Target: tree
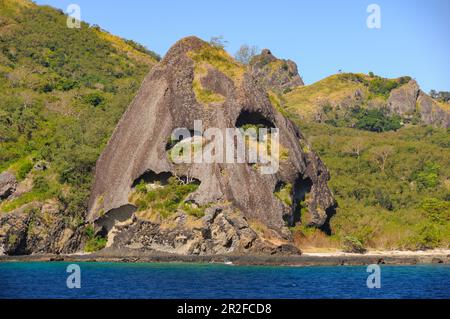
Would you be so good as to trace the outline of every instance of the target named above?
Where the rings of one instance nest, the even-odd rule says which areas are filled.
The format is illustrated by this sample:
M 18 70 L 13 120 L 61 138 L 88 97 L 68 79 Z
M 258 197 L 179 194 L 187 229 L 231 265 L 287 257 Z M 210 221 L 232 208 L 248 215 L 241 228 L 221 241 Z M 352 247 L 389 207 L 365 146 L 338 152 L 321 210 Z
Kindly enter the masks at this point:
M 360 169 L 360 158 L 362 153 L 365 149 L 366 147 L 366 143 L 364 139 L 360 137 L 357 137 L 353 139 L 344 147 L 344 152 L 353 156 L 357 157 L 358 164 L 357 165 L 358 173 Z
M 356 126 L 359 129 L 371 131 L 376 132 L 382 132 L 386 131 L 397 130 L 402 127 L 401 118 L 397 115 L 389 115 L 388 110 L 386 109 L 362 109 L 358 108 L 351 111 L 357 119 Z
M 450 92 L 442 91 L 431 90 L 429 94 L 432 98 L 438 100 L 442 102 L 447 102 L 447 104 L 450 100 Z
M 438 95 L 436 91 L 437 90 L 431 90 L 429 93 L 430 96 L 435 99 L 439 96 Z
M 371 149 L 371 157 L 372 161 L 376 163 L 380 169 L 382 173 L 384 173 L 386 165 L 387 165 L 388 159 L 394 152 L 395 150 L 393 146 L 387 145 L 383 145 L 381 146 L 375 147 Z
M 235 59 L 239 62 L 246 65 L 249 64 L 252 58 L 257 55 L 259 49 L 255 46 L 250 46 L 244 43 L 236 53 L 235 55 Z
M 209 42 L 211 45 L 217 48 L 224 49 L 228 42 L 229 41 L 224 40 L 224 37 L 220 35 L 221 36 L 215 36 L 211 37 L 210 41 Z

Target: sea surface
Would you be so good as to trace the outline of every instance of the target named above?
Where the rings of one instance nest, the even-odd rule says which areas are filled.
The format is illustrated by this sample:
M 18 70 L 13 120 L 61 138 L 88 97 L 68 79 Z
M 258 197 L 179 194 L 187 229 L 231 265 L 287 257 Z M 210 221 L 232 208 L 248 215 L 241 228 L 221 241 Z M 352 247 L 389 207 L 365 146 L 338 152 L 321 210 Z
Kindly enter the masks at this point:
M 370 274 L 365 266 L 322 266 L 300 267 L 266 266 L 239 266 L 219 264 L 115 263 L 76 263 L 80 268 L 79 282 L 74 276 L 68 279 L 70 283 L 80 283 L 80 288 L 68 289 L 67 278 L 75 273 L 68 273 L 67 268 L 72 263 L 60 262 L 0 262 L 0 298 L 189 298 L 287 298 L 291 299 L 304 298 L 450 298 L 450 265 L 381 266 L 381 288 L 368 289 L 366 280 Z

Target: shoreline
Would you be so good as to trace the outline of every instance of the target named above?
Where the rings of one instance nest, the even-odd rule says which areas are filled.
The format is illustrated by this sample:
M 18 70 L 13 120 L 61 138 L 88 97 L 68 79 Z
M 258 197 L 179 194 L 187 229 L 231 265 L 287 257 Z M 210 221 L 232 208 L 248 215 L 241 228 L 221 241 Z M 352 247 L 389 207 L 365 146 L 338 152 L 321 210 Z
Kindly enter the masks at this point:
M 202 256 L 194 255 L 177 255 L 165 253 L 126 251 L 107 251 L 88 254 L 70 254 L 66 255 L 46 254 L 27 255 L 17 256 L 0 256 L 0 262 L 112 262 L 135 263 L 189 263 L 212 264 L 226 264 L 256 266 L 326 266 L 365 265 L 374 264 L 397 265 L 438 264 L 450 264 L 450 250 L 438 249 L 440 250 L 420 251 L 370 251 L 365 254 L 356 254 L 340 252 L 322 253 L 308 252 L 301 255 L 209 255 Z

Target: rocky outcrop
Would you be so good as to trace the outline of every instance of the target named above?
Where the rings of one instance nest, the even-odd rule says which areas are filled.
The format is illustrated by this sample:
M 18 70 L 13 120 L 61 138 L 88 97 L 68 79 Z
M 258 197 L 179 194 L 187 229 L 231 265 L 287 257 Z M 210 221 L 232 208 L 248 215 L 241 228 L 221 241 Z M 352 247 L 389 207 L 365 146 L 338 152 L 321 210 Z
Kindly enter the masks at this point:
M 78 250 L 82 240 L 83 228 L 73 225 L 68 224 L 68 218 L 62 214 L 59 205 L 57 201 L 48 201 L 44 203 L 33 202 L 9 213 L 2 213 L 0 216 L 0 251 L 8 255 L 24 255 L 40 253 L 72 253 Z
M 420 122 L 423 124 L 446 128 L 450 127 L 450 113 L 440 106 L 428 95 L 421 91 L 416 81 L 412 80 L 406 84 L 393 90 L 390 95 L 387 103 L 387 107 L 392 114 L 396 114 L 406 119 L 413 119 L 414 117 L 418 117 Z
M 260 54 L 251 59 L 250 65 L 251 73 L 256 77 L 263 87 L 279 92 L 286 92 L 296 87 L 304 85 L 302 78 L 300 77 L 296 63 L 290 60 L 282 60 L 275 57 L 269 49 L 264 49 Z
M 93 222 L 110 234 L 108 245 L 115 246 L 125 245 L 139 249 L 149 249 L 174 251 L 186 254 L 211 254 L 253 250 L 264 251 L 274 249 L 285 252 L 291 250 L 279 245 L 288 245 L 291 239 L 287 227 L 299 223 L 326 228 L 334 207 L 334 200 L 327 184 L 329 174 L 325 166 L 315 153 L 308 148 L 307 143 L 299 129 L 272 106 L 265 90 L 254 73 L 246 71 L 223 51 L 213 47 L 198 38 L 190 37 L 180 41 L 171 48 L 162 62 L 151 71 L 145 79 L 136 97 L 120 121 L 112 137 L 97 163 L 89 207 L 88 221 Z M 277 171 L 272 174 L 262 174 L 258 167 L 249 163 L 206 163 L 174 164 L 168 153 L 168 143 L 174 129 L 183 128 L 194 132 L 194 121 L 202 120 L 203 129 L 214 128 L 222 130 L 250 125 L 278 128 L 280 145 L 283 155 Z M 189 202 L 201 207 L 207 207 L 204 217 L 197 218 L 192 229 L 184 225 L 189 216 L 182 209 L 170 217 L 147 220 L 138 218 L 137 208 L 129 200 L 137 181 L 147 174 L 158 176 L 171 176 L 199 181 L 198 189 L 189 195 Z M 288 201 L 283 202 L 275 193 L 287 184 L 291 186 Z M 306 203 L 308 212 L 300 216 L 300 203 Z M 266 232 L 258 232 L 252 224 L 260 225 Z
M 418 111 L 420 114 L 421 119 L 424 124 L 437 126 L 446 128 L 450 127 L 450 113 L 439 106 L 431 97 L 424 93 L 420 91 L 417 101 Z
M 12 195 L 15 191 L 17 186 L 17 182 L 15 176 L 8 172 L 4 172 L 0 174 L 0 201 L 7 198 Z
M 150 251 L 170 253 L 180 255 L 205 255 L 250 253 L 255 254 L 301 254 L 300 250 L 290 244 L 280 245 L 269 240 L 263 240 L 259 234 L 251 228 L 247 221 L 242 215 L 227 208 L 217 206 L 209 208 L 205 217 L 199 220 L 195 220 L 191 217 L 180 212 L 162 221 L 142 219 L 139 214 L 134 215 L 128 223 L 124 223 L 115 227 L 113 233 L 114 238 L 113 243 L 114 248 L 125 251 L 129 250 Z
M 392 90 L 388 99 L 387 106 L 391 112 L 391 113 L 399 115 L 403 117 L 411 117 L 415 114 L 417 107 L 417 99 L 419 95 L 420 89 L 416 81 L 412 80 L 404 85 L 396 89 Z

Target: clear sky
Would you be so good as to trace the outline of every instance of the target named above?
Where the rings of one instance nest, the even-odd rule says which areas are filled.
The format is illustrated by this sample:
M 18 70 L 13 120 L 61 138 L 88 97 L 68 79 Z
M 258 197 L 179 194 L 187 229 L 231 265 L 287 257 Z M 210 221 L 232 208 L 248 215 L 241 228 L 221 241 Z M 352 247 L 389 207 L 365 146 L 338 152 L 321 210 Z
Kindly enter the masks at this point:
M 69 4 L 75 3 L 80 6 L 82 20 L 99 26 L 112 33 L 138 42 L 162 55 L 179 39 L 192 34 L 208 41 L 213 36 L 222 35 L 228 42 L 226 49 L 233 55 L 243 43 L 270 49 L 277 57 L 295 60 L 306 85 L 338 72 L 339 68 L 346 72 L 372 72 L 387 77 L 409 75 L 416 79 L 426 93 L 431 89 L 450 91 L 450 0 L 344 0 L 340 1 L 312 0 L 308 1 L 292 0 L 223 0 L 219 1 L 209 0 L 158 0 L 37 0 L 37 4 L 47 4 L 65 10 Z M 368 4 L 377 3 L 381 9 L 381 29 L 369 29 L 366 24 Z

